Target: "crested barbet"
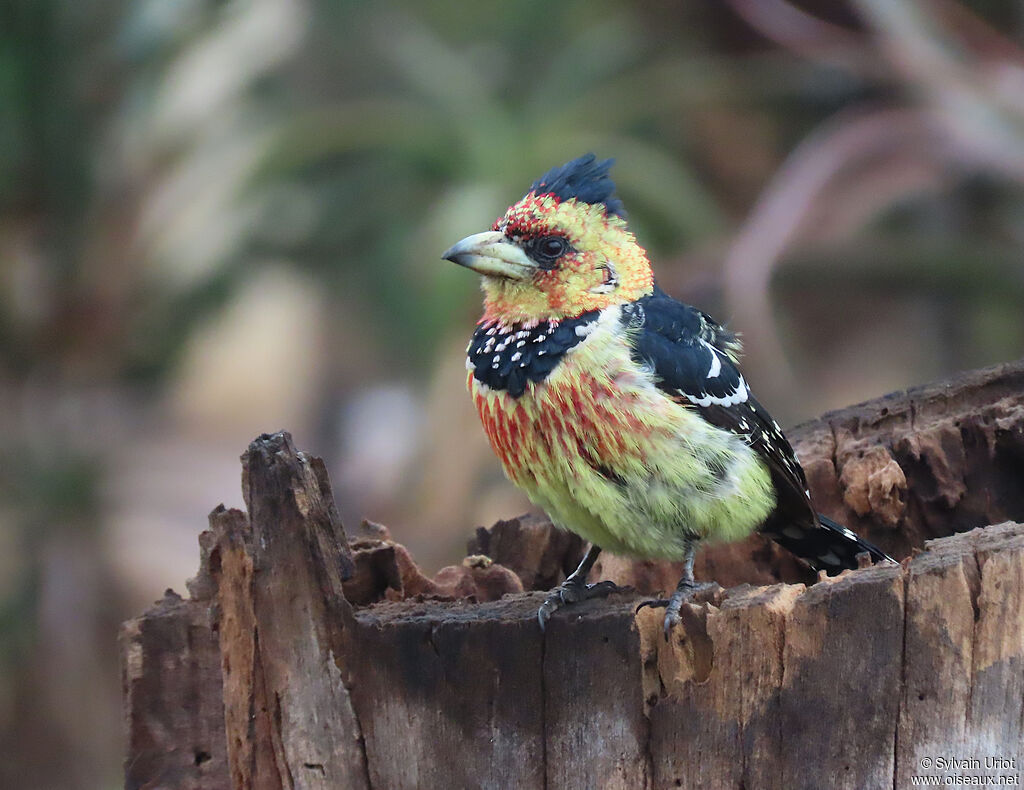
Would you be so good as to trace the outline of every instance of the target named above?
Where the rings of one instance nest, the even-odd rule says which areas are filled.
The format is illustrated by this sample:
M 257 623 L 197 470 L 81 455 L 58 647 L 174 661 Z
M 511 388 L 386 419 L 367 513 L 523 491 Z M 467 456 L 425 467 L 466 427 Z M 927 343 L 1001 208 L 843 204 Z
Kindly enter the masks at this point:
M 538 614 L 541 626 L 563 604 L 607 594 L 616 587 L 609 582 L 587 584 L 588 574 L 602 548 L 624 556 L 682 561 L 685 572 L 670 599 L 651 603 L 665 606 L 665 634 L 679 621 L 680 606 L 700 588 L 693 576 L 694 555 L 700 541 L 735 541 L 759 529 L 812 567 L 830 574 L 859 567 L 858 555 L 893 562 L 885 553 L 813 509 L 804 472 L 780 426 L 756 400 L 738 367 L 739 340 L 705 313 L 671 298 L 656 285 L 647 254 L 630 231 L 609 172 L 612 163 L 588 154 L 547 173 L 486 232 L 468 236 L 445 252 L 442 257 L 481 274 L 485 310 L 467 350 L 468 386 L 489 441 L 510 479 L 557 524 L 592 543 L 579 567 L 547 597 Z

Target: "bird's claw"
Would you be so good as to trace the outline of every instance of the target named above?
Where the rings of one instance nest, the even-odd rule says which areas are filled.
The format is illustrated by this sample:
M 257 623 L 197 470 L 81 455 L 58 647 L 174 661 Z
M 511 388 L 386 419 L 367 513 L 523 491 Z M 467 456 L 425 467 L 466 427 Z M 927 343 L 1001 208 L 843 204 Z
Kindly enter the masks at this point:
M 554 589 L 548 594 L 538 611 L 538 621 L 542 631 L 553 613 L 562 606 L 600 597 L 604 597 L 621 589 L 614 583 L 607 580 L 591 584 L 587 584 L 570 578 Z
M 681 623 L 680 611 L 683 601 L 693 596 L 693 590 L 685 590 L 690 594 L 679 596 L 678 591 L 669 599 L 658 599 L 642 602 L 637 606 L 635 611 L 638 612 L 645 607 L 658 608 L 665 608 L 666 612 L 664 618 L 663 625 L 664 639 L 668 641 L 672 628 Z
M 669 603 L 669 599 L 653 599 L 651 600 L 643 601 L 636 606 L 635 613 L 637 613 L 642 609 L 646 607 L 655 608 L 660 608 L 667 607 Z
M 669 599 L 657 599 L 641 602 L 634 611 L 639 612 L 643 607 L 660 608 L 666 608 L 663 624 L 664 639 L 668 641 L 673 628 L 682 622 L 681 613 L 682 605 L 689 602 L 700 593 L 718 586 L 715 582 L 681 582 Z

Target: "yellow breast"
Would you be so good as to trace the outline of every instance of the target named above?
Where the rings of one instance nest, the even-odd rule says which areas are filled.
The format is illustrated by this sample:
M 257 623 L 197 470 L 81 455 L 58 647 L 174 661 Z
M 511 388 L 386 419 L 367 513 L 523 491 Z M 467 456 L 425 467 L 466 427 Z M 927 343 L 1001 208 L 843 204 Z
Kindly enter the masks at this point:
M 541 382 L 529 382 L 519 398 L 480 383 L 470 371 L 468 383 L 486 433 L 509 478 L 549 514 L 553 521 L 614 552 L 640 556 L 682 558 L 687 537 L 719 536 L 730 540 L 752 531 L 768 514 L 775 501 L 767 471 L 741 438 L 706 423 L 693 408 L 676 402 L 659 390 L 651 373 L 631 360 L 628 340 L 618 325 L 618 310 L 608 309 L 583 342 L 567 351 L 555 369 Z

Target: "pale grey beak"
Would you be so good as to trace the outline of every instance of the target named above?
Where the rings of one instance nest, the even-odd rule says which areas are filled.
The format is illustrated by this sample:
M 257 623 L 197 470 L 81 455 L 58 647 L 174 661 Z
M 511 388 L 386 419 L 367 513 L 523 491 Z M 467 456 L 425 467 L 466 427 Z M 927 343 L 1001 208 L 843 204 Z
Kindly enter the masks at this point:
M 512 242 L 501 231 L 488 231 L 472 235 L 458 242 L 440 257 L 471 269 L 483 275 L 513 279 L 530 279 L 537 269 L 537 264 L 531 260 L 521 248 Z

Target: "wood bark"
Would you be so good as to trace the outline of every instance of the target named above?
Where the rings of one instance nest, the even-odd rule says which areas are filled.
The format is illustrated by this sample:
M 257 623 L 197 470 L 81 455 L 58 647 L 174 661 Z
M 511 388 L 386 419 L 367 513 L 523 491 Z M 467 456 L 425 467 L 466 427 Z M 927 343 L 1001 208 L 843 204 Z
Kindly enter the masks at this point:
M 832 413 L 791 431 L 821 510 L 850 524 L 901 557 L 926 547 L 897 567 L 878 566 L 818 582 L 760 538 L 703 552 L 700 569 L 730 587 L 684 609 L 684 623 L 664 640 L 659 610 L 637 609 L 638 593 L 623 593 L 557 613 L 543 633 L 534 619 L 542 592 L 571 568 L 583 546 L 536 519 L 512 519 L 476 533 L 466 562 L 427 579 L 384 528 L 350 543 L 339 522 L 322 462 L 297 452 L 288 434 L 259 437 L 242 458 L 246 513 L 217 508 L 201 541 L 201 566 L 187 600 L 171 594 L 122 632 L 128 743 L 125 777 L 128 788 L 678 788 L 905 788 L 921 774 L 946 775 L 927 759 L 1005 757 L 1024 767 L 1024 525 L 1024 467 L 1024 364 L 993 368 Z M 674 584 L 674 566 L 607 558 L 602 571 L 648 592 Z
M 220 790 L 227 787 L 227 749 L 224 730 L 222 678 L 220 668 L 220 649 L 213 608 L 216 589 L 211 585 L 192 585 L 191 599 L 183 599 L 169 589 L 162 600 L 141 617 L 125 624 L 120 635 L 123 695 L 128 738 L 124 785 L 128 788 L 162 787 L 186 790 Z M 208 579 L 207 568 L 212 535 L 204 533 L 201 578 Z

